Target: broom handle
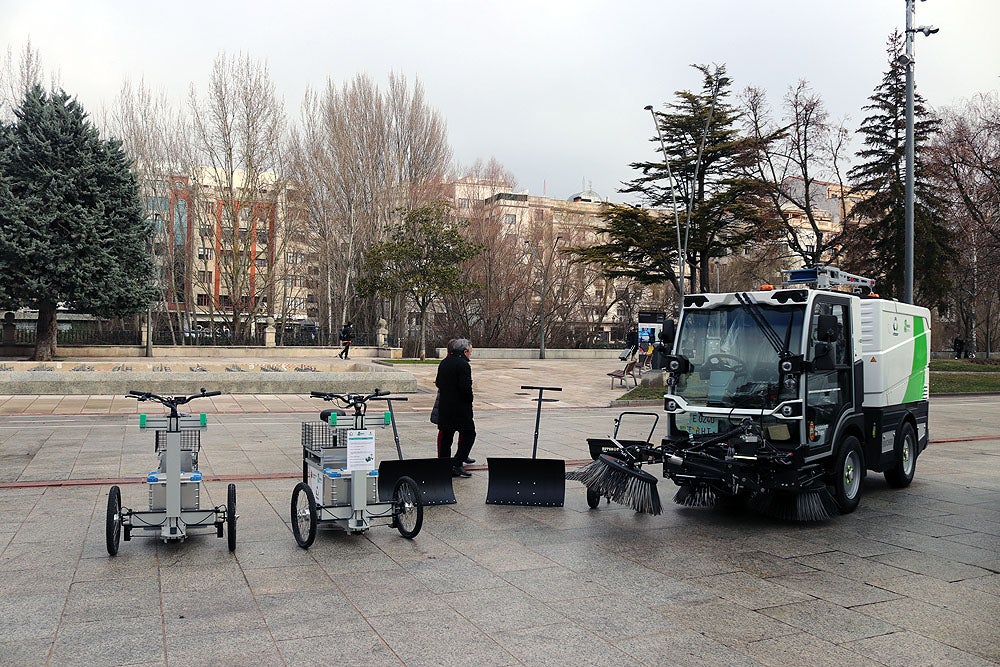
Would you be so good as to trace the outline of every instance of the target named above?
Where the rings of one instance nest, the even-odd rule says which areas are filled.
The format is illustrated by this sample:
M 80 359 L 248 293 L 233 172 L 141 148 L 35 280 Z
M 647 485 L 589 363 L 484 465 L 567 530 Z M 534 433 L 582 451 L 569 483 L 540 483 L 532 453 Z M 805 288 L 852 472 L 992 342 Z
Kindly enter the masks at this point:
M 542 395 L 545 390 L 556 391 L 562 391 L 562 388 L 556 387 L 522 386 L 520 388 L 524 389 L 538 390 L 537 406 L 533 440 L 532 460 L 536 458 L 540 420 L 540 414 L 543 400 Z
M 403 456 L 401 450 L 399 438 L 392 405 L 393 400 L 408 400 L 405 398 L 397 399 L 385 398 L 390 416 L 390 420 L 393 432 L 395 445 L 397 450 L 398 458 L 401 462 L 403 460 Z

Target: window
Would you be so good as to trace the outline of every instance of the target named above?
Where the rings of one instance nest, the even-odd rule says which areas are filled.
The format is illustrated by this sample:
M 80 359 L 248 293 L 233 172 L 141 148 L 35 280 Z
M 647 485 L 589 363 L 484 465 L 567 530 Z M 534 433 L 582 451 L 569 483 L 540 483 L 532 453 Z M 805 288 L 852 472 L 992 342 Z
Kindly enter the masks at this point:
M 471 205 L 469 198 L 460 198 L 458 201 L 458 209 L 469 209 Z
M 224 294 L 219 297 L 220 306 L 223 308 L 228 309 L 232 307 L 232 301 L 230 295 Z
M 200 294 L 200 293 L 196 295 L 196 302 L 198 306 L 205 307 L 209 306 L 209 294 Z
M 305 304 L 305 299 L 301 297 L 287 297 L 285 302 L 286 304 L 286 309 L 289 311 L 295 311 L 299 310 L 303 308 Z
M 214 250 L 209 247 L 198 247 L 198 260 L 209 260 L 213 259 L 214 255 Z
M 503 215 L 503 223 L 507 225 L 515 225 L 517 221 L 516 214 L 508 213 Z

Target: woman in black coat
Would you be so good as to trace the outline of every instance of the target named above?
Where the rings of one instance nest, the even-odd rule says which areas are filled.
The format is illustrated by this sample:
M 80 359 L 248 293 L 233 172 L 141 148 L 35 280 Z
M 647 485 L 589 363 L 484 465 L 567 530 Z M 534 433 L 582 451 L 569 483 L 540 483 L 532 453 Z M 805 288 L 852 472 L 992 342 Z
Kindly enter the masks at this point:
M 466 339 L 454 339 L 448 342 L 448 355 L 438 366 L 435 383 L 439 391 L 438 426 L 438 457 L 449 458 L 455 433 L 459 434 L 458 447 L 455 455 L 452 459 L 452 471 L 454 476 L 470 477 L 471 473 L 465 470 L 464 464 L 475 462 L 468 458 L 476 438 L 476 434 L 473 413 L 473 398 L 471 364 L 469 360 L 472 348 L 470 341 Z

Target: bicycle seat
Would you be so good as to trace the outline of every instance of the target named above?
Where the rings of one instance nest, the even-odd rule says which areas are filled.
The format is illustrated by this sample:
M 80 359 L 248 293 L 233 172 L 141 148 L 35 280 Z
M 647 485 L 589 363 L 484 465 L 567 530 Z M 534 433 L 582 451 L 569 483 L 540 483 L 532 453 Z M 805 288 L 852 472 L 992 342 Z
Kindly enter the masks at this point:
M 331 414 L 336 414 L 338 417 L 343 416 L 347 416 L 347 412 L 342 409 L 327 409 L 320 412 L 320 420 L 325 423 L 329 423 L 329 419 Z

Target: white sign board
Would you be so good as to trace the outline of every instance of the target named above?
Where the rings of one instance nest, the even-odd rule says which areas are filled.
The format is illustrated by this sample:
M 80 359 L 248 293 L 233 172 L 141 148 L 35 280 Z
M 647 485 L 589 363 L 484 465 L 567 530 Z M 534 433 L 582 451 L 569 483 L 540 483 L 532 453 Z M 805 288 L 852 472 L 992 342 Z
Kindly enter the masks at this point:
M 369 471 L 375 469 L 375 436 L 372 430 L 349 430 L 347 436 L 347 464 L 346 469 L 350 471 L 357 470 Z

